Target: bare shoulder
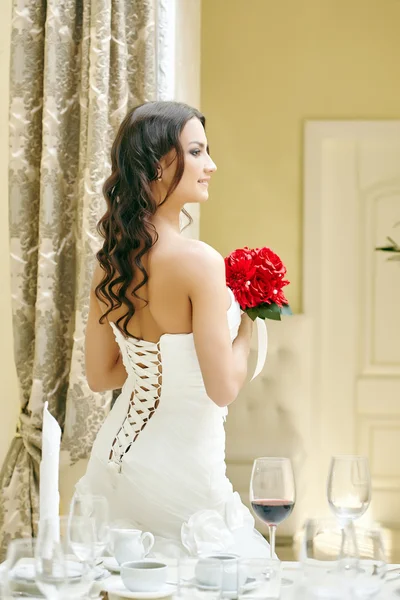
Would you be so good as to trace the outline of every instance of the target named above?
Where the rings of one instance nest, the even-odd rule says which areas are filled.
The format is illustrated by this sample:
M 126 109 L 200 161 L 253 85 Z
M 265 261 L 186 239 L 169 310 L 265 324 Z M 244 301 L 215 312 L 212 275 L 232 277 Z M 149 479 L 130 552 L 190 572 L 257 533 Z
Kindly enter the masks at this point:
M 208 244 L 198 240 L 185 240 L 185 249 L 182 248 L 181 260 L 183 266 L 187 272 L 196 276 L 197 277 L 206 275 L 211 271 L 215 271 L 218 273 L 225 272 L 225 267 L 224 260 L 220 253 Z
M 179 240 L 174 239 L 173 242 L 164 240 L 162 244 L 159 244 L 152 258 L 152 269 L 154 274 L 154 266 L 159 275 L 168 276 L 173 276 L 175 280 L 184 279 L 198 278 L 205 275 L 211 271 L 221 274 L 225 272 L 224 259 L 216 250 L 207 244 L 201 241 L 181 237 Z
M 212 247 L 202 241 L 196 240 L 185 240 L 179 260 L 181 267 L 181 275 L 188 288 L 193 291 L 200 286 L 205 288 L 218 286 L 225 287 L 225 265 L 224 260 L 220 253 Z

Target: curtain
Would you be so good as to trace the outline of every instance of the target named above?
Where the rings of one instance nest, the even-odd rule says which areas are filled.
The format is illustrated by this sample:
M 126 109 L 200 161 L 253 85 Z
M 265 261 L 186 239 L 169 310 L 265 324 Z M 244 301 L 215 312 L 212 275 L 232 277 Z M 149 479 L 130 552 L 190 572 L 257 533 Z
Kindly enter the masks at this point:
M 122 119 L 130 108 L 139 103 L 156 98 L 157 71 L 154 0 L 14 0 L 12 10 L 10 85 L 9 221 L 10 233 L 14 351 L 20 394 L 21 411 L 17 430 L 0 473 L 0 545 L 3 553 L 10 538 L 35 535 L 38 516 L 38 485 L 43 404 L 47 400 L 51 411 L 63 429 L 62 448 L 72 463 L 89 454 L 94 438 L 110 407 L 112 393 L 96 394 L 89 390 L 84 371 L 84 336 L 94 256 L 99 247 L 96 225 L 105 208 L 101 192 L 102 183 L 110 170 L 109 157 L 112 140 Z

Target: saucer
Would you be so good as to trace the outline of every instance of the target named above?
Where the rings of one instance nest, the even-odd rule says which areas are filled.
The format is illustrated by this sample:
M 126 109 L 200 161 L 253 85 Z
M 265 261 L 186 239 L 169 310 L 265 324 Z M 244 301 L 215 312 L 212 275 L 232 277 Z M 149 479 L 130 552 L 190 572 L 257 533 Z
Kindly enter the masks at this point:
M 165 584 L 163 587 L 156 591 L 150 592 L 134 592 L 127 589 L 124 585 L 122 581 L 110 583 L 104 586 L 106 590 L 109 595 L 113 595 L 119 598 L 136 599 L 141 600 L 145 600 L 168 598 L 172 596 L 176 589 L 176 586 L 171 584 Z
M 254 590 L 257 586 L 257 581 L 255 578 L 249 577 L 246 581 L 243 587 L 243 592 L 248 592 Z M 237 598 L 237 591 L 222 591 L 222 598 L 229 600 L 233 600 Z M 197 588 L 201 590 L 208 591 L 212 591 L 219 589 L 214 586 L 210 586 L 202 584 L 197 583 L 195 579 L 192 579 L 193 583 L 196 583 Z
M 16 581 L 27 582 L 35 582 L 36 576 L 34 558 L 23 558 L 16 564 L 10 572 L 10 576 Z M 82 575 L 82 567 L 78 561 L 67 560 L 66 563 L 68 576 L 70 580 L 79 579 Z
M 110 571 L 114 573 L 120 573 L 121 568 L 119 564 L 115 558 L 113 557 L 104 557 L 102 563 L 105 568 Z

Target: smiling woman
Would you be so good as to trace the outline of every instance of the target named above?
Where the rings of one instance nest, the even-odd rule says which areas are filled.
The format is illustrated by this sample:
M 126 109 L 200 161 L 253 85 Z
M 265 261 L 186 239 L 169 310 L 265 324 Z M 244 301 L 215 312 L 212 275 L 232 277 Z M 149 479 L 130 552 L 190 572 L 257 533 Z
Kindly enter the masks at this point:
M 268 544 L 254 529 L 254 520 L 225 475 L 225 443 L 224 420 L 228 405 L 234 401 L 246 378 L 252 323 L 226 288 L 224 260 L 213 248 L 181 236 L 180 215 L 186 203 L 207 201 L 209 182 L 217 167 L 209 156 L 203 115 L 187 105 L 173 102 L 151 102 L 130 112 L 122 123 L 112 149 L 112 172 L 103 187 L 108 209 L 98 225 L 104 240 L 93 279 L 86 339 L 86 367 L 89 384 L 94 390 L 123 389 L 95 441 L 86 474 L 77 485 L 77 489 L 103 495 L 109 499 L 112 516 L 155 535 L 156 541 L 153 552 L 160 555 L 194 553 L 204 550 L 231 550 L 246 556 L 268 556 Z M 204 514 L 211 516 L 205 524 Z
M 97 257 L 103 273 L 98 270 L 95 276 L 95 293 L 101 308 L 106 309 L 99 319 L 102 324 L 108 316 L 128 336 L 147 337 L 147 333 L 157 339 L 170 328 L 181 330 L 191 329 L 189 300 L 184 295 L 180 300 L 180 317 L 170 324 L 169 314 L 163 327 L 163 316 L 154 318 L 148 302 L 148 287 L 153 287 L 148 280 L 150 252 L 152 263 L 156 261 L 163 244 L 159 237 L 167 224 L 168 235 L 177 233 L 180 241 L 179 217 L 181 212 L 185 213 L 184 204 L 195 202 L 203 202 L 208 199 L 208 182 L 216 167 L 208 154 L 204 125 L 205 119 L 198 111 L 183 104 L 163 102 L 146 104 L 130 112 L 122 124 L 112 149 L 112 173 L 103 187 L 108 209 L 99 224 L 99 230 L 105 241 Z M 168 132 L 168 138 L 164 139 L 167 123 L 174 123 L 175 129 Z M 133 328 L 130 333 L 127 327 L 138 308 L 137 317 L 131 324 Z M 168 287 L 163 280 L 161 286 Z

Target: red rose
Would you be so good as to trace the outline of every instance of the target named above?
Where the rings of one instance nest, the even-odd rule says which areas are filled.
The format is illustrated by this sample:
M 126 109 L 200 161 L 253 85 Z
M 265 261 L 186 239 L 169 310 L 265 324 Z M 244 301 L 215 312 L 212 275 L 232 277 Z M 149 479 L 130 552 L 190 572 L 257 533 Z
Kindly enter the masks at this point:
M 237 300 L 242 308 L 251 306 L 248 301 L 248 288 L 251 281 L 254 277 L 256 270 L 251 250 L 246 247 L 245 248 L 236 250 L 229 255 L 225 260 L 227 285 L 231 288 Z
M 288 304 L 282 289 L 289 282 L 285 279 L 286 269 L 281 260 L 273 251 L 266 247 L 253 249 L 246 248 L 234 250 L 225 260 L 227 284 L 232 290 L 242 309 L 253 308 L 262 304 L 277 304 L 280 308 L 284 304 Z
M 254 259 L 256 266 L 256 276 L 264 280 L 267 289 L 266 290 L 268 299 L 263 301 L 269 303 L 274 302 L 280 306 L 284 304 L 289 304 L 282 290 L 283 287 L 287 285 L 289 281 L 285 279 L 286 272 L 286 268 L 278 255 L 274 253 L 271 249 L 264 247 L 260 249 L 256 249 Z

